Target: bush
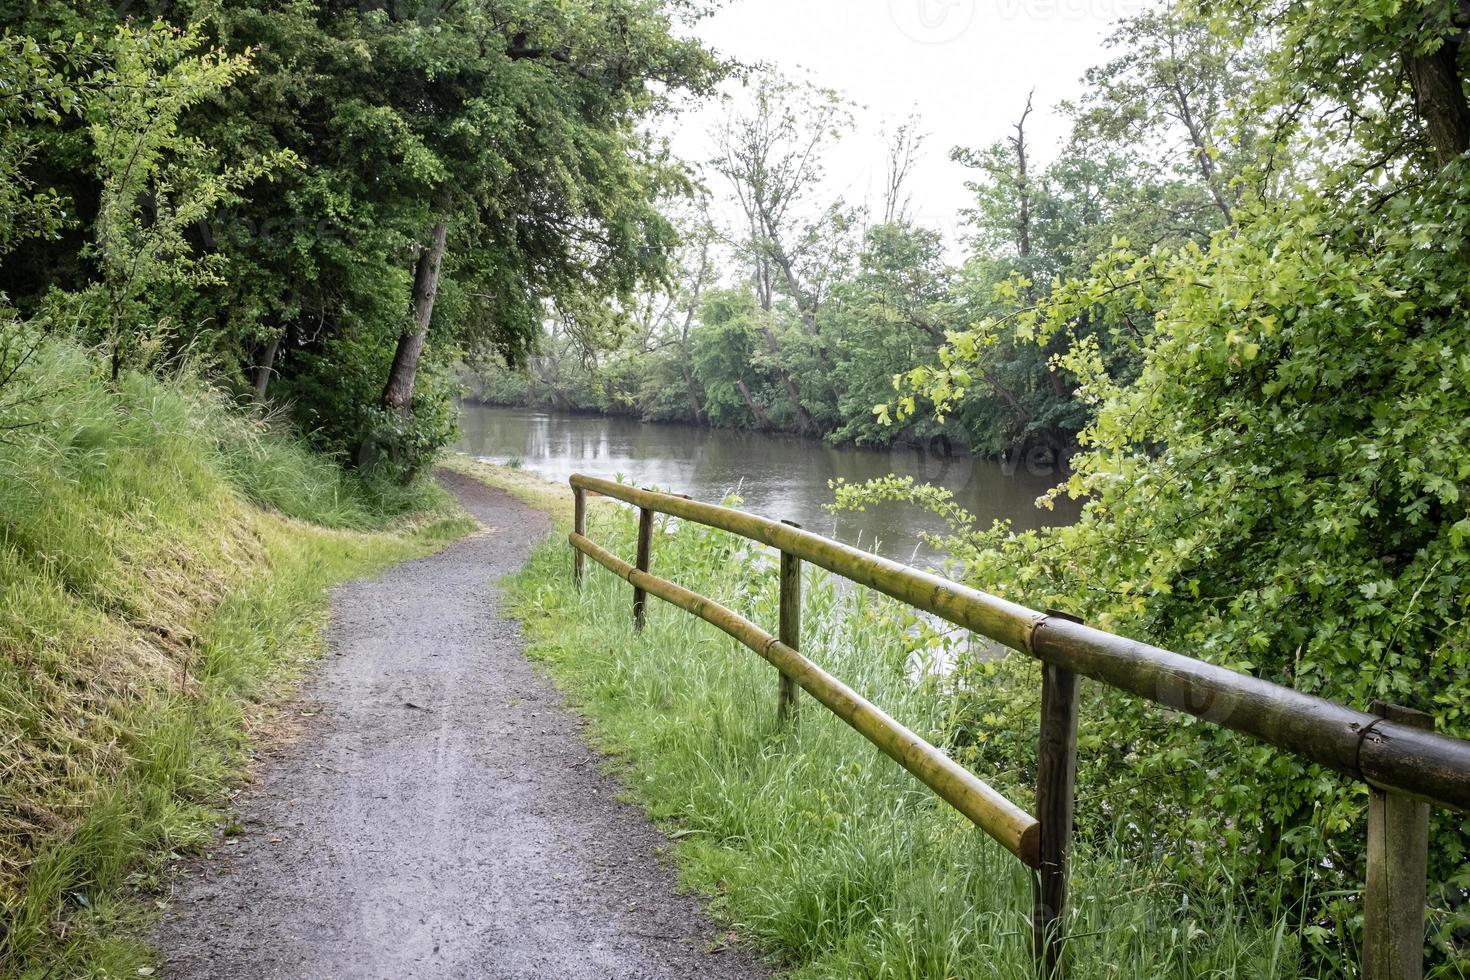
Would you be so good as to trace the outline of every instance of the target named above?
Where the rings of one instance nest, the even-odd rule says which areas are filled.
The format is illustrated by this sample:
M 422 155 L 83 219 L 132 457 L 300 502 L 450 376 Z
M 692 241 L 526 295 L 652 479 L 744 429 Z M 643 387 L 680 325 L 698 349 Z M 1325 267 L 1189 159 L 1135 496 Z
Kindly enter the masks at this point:
M 1108 379 L 1093 348 L 1080 344 L 1067 359 L 1099 406 L 1067 490 L 1088 503 L 1075 527 L 1015 535 L 978 528 L 944 493 L 891 480 L 839 493 L 849 506 L 896 495 L 932 506 L 950 520 L 955 533 L 943 541 L 964 580 L 1039 608 L 1063 608 L 1094 624 L 1360 709 L 1381 698 L 1434 714 L 1441 732 L 1470 738 L 1470 546 L 1470 335 L 1465 331 L 1470 200 L 1462 162 L 1415 188 L 1412 201 L 1381 210 L 1350 194 L 1302 193 L 1290 202 L 1241 213 L 1238 230 L 1217 236 L 1209 249 L 1140 256 L 1121 249 L 1100 263 L 1094 279 L 1060 288 L 1034 320 L 1039 333 L 1060 329 L 1079 317 L 1157 310 L 1142 374 L 1131 384 Z M 1220 860 L 1242 881 L 1270 881 L 1283 861 L 1316 870 L 1309 934 L 1324 962 L 1347 972 L 1356 958 L 1364 852 L 1365 787 L 1267 747 L 1120 695 L 1099 695 L 1085 711 L 1081 788 L 1108 795 L 1106 822 L 1135 828 L 1189 881 Z M 1432 815 L 1431 900 L 1435 958 L 1445 972 L 1465 969 L 1470 911 L 1470 821 L 1438 810 Z M 967 695 L 974 732 L 1004 728 L 1028 704 L 987 682 Z M 1020 748 L 1002 735 L 974 735 L 974 751 L 995 761 Z
M 457 414 L 453 397 L 459 390 L 457 383 L 426 359 L 418 374 L 411 414 L 405 415 L 380 407 L 383 379 L 387 377 L 393 354 L 392 347 L 348 335 L 330 342 L 320 355 L 303 351 L 288 383 L 281 385 L 281 392 L 315 448 L 357 468 L 361 477 L 375 484 L 395 481 L 410 482 L 422 474 L 442 449 L 457 437 Z

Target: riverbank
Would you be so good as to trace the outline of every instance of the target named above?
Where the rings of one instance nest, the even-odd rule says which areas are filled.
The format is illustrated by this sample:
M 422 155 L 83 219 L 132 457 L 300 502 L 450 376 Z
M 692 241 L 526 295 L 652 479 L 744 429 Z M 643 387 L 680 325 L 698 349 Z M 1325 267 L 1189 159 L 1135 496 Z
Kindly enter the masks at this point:
M 197 381 L 125 375 L 115 387 L 101 380 L 88 353 L 59 342 L 45 345 L 5 392 L 25 416 L 0 445 L 0 491 L 7 503 L 0 524 L 0 770 L 6 783 L 0 820 L 0 973 L 6 976 L 140 975 L 154 967 L 141 931 L 152 914 L 161 871 L 179 854 L 208 845 L 254 744 L 290 728 L 296 719 L 274 707 L 319 649 L 328 586 L 440 548 L 470 527 L 441 492 L 426 485 L 403 488 L 365 484 L 245 414 Z
M 1064 498 L 1049 509 L 1036 504 L 1062 477 L 1055 469 L 1011 467 L 980 458 L 926 453 L 903 447 L 886 450 L 842 448 L 801 436 L 699 428 L 682 425 L 465 405 L 462 414 L 463 436 L 456 448 L 467 455 L 518 468 L 564 486 L 570 473 L 582 472 L 610 479 L 623 477 L 707 500 L 718 500 L 732 491 L 741 494 L 750 510 L 799 523 L 806 528 L 902 561 L 937 562 L 937 555 L 916 548 L 922 535 L 946 533 L 944 522 L 935 515 L 897 505 L 876 505 L 835 515 L 826 508 L 833 501 L 832 483 L 860 484 L 894 474 L 947 488 L 984 525 L 998 518 L 1021 530 L 1072 523 L 1081 504 Z
M 733 935 L 770 949 L 796 977 L 1033 978 L 1030 950 L 1031 881 L 1021 866 L 821 707 L 806 699 L 794 731 L 776 725 L 776 676 L 770 667 L 712 628 L 654 600 L 643 634 L 632 631 L 628 585 L 590 565 L 582 592 L 570 588 L 570 551 L 560 540 L 538 548 L 513 585 L 516 611 L 525 621 L 530 650 L 590 721 L 590 733 L 650 815 L 677 841 L 674 853 L 685 885 L 704 895 Z M 1073 865 L 1071 934 L 1074 977 L 1280 977 L 1304 975 L 1303 940 L 1290 910 L 1231 878 L 1226 868 L 1200 870 L 1209 888 L 1184 888 L 1152 857 L 1105 835 L 1079 842 Z M 953 744 L 955 703 L 939 677 L 914 682 L 910 669 L 918 642 L 902 609 L 861 589 L 837 589 L 828 577 L 809 570 L 803 608 L 803 651 L 935 745 Z M 656 528 L 653 568 L 765 625 L 776 621 L 775 577 L 764 563 L 719 532 L 682 524 Z M 617 555 L 633 554 L 636 521 L 624 508 L 593 508 L 589 535 Z M 984 776 L 1021 805 L 1031 805 L 1024 766 Z M 997 711 L 1017 693 L 997 691 Z

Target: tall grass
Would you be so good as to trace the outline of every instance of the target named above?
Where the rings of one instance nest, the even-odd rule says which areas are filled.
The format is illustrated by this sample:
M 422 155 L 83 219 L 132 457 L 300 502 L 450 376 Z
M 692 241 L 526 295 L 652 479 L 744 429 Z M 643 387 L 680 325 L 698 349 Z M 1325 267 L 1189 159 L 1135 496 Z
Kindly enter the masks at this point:
M 137 919 L 140 904 L 128 898 L 172 852 L 208 841 L 215 808 L 242 761 L 250 725 L 260 723 L 260 707 L 314 650 L 327 585 L 431 548 L 465 529 L 434 487 L 385 492 L 363 485 L 286 435 L 232 408 L 220 395 L 187 375 L 164 381 L 134 373 L 108 385 L 90 353 L 61 342 L 47 342 L 6 388 L 0 446 L 0 708 L 0 975 L 132 975 L 149 961 L 147 949 L 119 924 Z M 414 515 L 385 531 L 395 514 Z
M 632 633 L 628 585 L 592 565 L 580 595 L 570 589 L 570 557 L 565 543 L 552 542 L 538 550 L 514 588 L 539 658 L 592 721 L 596 736 L 614 756 L 631 792 L 672 835 L 684 882 L 711 897 L 713 911 L 739 935 L 773 952 L 794 976 L 806 978 L 1032 978 L 1029 872 L 817 703 L 805 699 L 794 732 L 775 722 L 776 679 L 770 666 L 717 631 L 674 608 L 654 602 L 644 634 Z M 1271 899 L 1220 872 L 1210 890 L 1186 892 L 1111 840 L 1080 842 L 1075 858 L 1069 930 L 1073 977 L 1296 977 L 1302 975 L 1298 924 Z M 933 678 L 916 682 L 904 610 L 861 589 L 838 589 L 824 573 L 809 568 L 803 615 L 803 651 L 924 737 L 942 744 L 948 721 L 942 687 Z M 653 569 L 769 625 L 776 622 L 775 578 L 767 555 L 745 549 L 724 532 L 665 523 L 655 541 Z M 626 511 L 607 507 L 592 516 L 593 537 L 625 555 L 633 553 L 634 523 Z

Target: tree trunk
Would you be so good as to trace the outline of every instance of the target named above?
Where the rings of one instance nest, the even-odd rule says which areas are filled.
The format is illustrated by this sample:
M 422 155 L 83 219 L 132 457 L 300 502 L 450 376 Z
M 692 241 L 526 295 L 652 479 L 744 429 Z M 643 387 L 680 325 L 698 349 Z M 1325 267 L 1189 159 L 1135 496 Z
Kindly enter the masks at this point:
M 681 370 L 685 383 L 689 403 L 695 423 L 704 423 L 704 413 L 698 394 L 698 387 L 691 367 L 692 363 L 690 336 L 700 297 L 703 291 L 709 263 L 709 245 L 706 239 L 701 248 L 700 263 L 688 301 L 679 340 Z
M 737 379 L 736 384 L 748 408 L 760 426 L 767 429 L 771 428 L 770 420 L 762 407 L 755 401 L 743 379 Z
M 804 434 L 810 429 L 812 420 L 801 403 L 799 388 L 782 361 L 780 346 L 767 320 L 772 311 L 773 301 L 769 258 L 759 254 L 756 259 L 756 288 L 759 307 L 768 316 L 762 318 L 761 331 L 774 366 L 782 381 L 796 417 L 799 431 Z M 752 217 L 752 236 L 758 236 Z M 756 242 L 760 241 L 759 237 L 752 237 Z
M 1025 133 L 1024 128 L 1032 108 L 1033 91 L 1028 96 L 1027 102 L 1019 120 L 1014 127 L 1016 135 L 1011 141 L 1016 156 L 1017 170 L 1018 219 L 1017 238 L 1018 255 L 1023 259 L 1029 257 L 1031 250 L 1030 243 L 1031 221 L 1030 209 L 1031 201 L 1031 190 L 1029 180 Z
M 694 421 L 701 424 L 704 420 L 704 413 L 698 397 L 697 386 L 689 364 L 689 352 L 686 344 L 683 348 L 683 355 L 681 359 L 681 368 L 686 387 L 688 400 Z
M 1458 67 L 1459 42 L 1447 37 L 1437 51 L 1425 55 L 1405 54 L 1404 60 L 1411 84 L 1418 113 L 1423 120 L 1440 165 L 1446 165 L 1470 149 L 1470 108 L 1467 104 Z
M 386 386 L 381 399 L 383 406 L 407 415 L 411 410 L 416 377 L 434 307 L 447 235 L 447 223 L 441 221 L 434 226 L 429 245 L 421 250 L 416 263 L 412 299 L 412 313 L 415 329 L 400 336 Z
M 264 402 L 268 386 L 274 370 L 274 364 L 276 360 L 284 331 L 277 332 L 265 346 L 261 352 L 254 373 L 253 385 L 254 393 L 254 400 L 258 405 Z
M 819 308 L 815 293 L 804 288 L 797 279 L 792 262 L 777 238 L 774 227 L 768 234 L 770 246 L 776 260 L 776 265 L 789 295 L 795 300 L 804 327 L 808 335 L 817 341 L 815 345 L 816 355 L 825 375 L 829 380 L 834 402 L 840 403 L 843 397 L 843 391 L 838 382 L 838 374 L 834 369 L 825 347 L 821 342 L 818 316 Z M 815 426 L 810 416 L 798 407 L 799 416 L 806 415 L 805 424 Z
M 1016 395 L 1010 388 L 1003 384 L 989 371 L 983 371 L 982 376 L 995 393 L 1001 396 L 1011 408 L 1018 427 L 1023 426 L 1031 420 L 1032 416 L 1031 412 L 1027 410 Z
M 788 293 L 796 303 L 801 320 L 807 333 L 814 337 L 819 334 L 818 309 L 812 294 L 804 288 L 798 280 L 791 260 L 775 237 L 770 235 L 770 246 L 775 258 L 777 268 Z
M 1204 183 L 1217 209 L 1221 212 L 1225 227 L 1231 227 L 1234 222 L 1230 204 L 1225 198 L 1219 185 L 1217 169 L 1210 153 L 1210 146 L 1205 129 L 1197 118 L 1179 75 L 1178 60 L 1172 34 L 1169 39 L 1169 44 L 1173 74 L 1172 85 L 1178 116 L 1185 126 L 1195 151 L 1194 155 Z
M 813 426 L 813 420 L 802 404 L 799 388 L 794 379 L 782 362 L 780 346 L 773 332 L 767 323 L 762 323 L 761 330 L 774 364 L 781 378 L 796 417 L 799 432 L 804 434 L 810 431 Z

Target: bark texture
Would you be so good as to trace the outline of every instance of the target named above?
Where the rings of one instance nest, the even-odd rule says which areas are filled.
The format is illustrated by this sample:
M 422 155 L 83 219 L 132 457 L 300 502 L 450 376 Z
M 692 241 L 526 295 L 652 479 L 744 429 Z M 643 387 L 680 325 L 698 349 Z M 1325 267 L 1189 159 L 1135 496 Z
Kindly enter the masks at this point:
M 1444 166 L 1470 149 L 1470 107 L 1467 103 L 1458 62 L 1461 42 L 1447 37 L 1438 50 L 1427 54 L 1405 54 L 1404 61 L 1414 95 L 1416 110 L 1424 122 L 1439 163 Z
M 258 403 L 264 402 L 269 384 L 274 371 L 274 366 L 279 350 L 282 339 L 283 331 L 276 333 L 269 342 L 262 347 L 254 372 L 253 384 L 254 400 Z
M 415 329 L 399 338 L 393 362 L 382 397 L 382 405 L 407 415 L 411 410 L 415 383 L 437 294 L 441 267 L 447 239 L 447 224 L 441 221 L 434 226 L 428 245 L 421 250 L 416 261 L 411 310 Z

